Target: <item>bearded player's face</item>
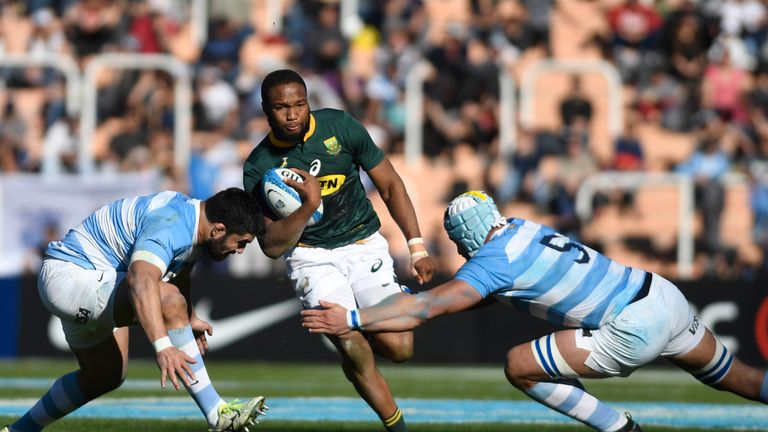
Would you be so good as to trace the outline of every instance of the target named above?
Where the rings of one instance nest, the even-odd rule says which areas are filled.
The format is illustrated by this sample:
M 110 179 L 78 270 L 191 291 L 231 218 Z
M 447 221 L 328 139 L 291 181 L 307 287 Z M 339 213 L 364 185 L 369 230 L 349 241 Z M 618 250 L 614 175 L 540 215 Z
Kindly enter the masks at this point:
M 271 129 L 277 138 L 281 140 L 294 143 L 302 140 L 309 128 L 310 111 L 305 88 L 299 83 L 279 84 L 268 91 L 269 100 L 264 102 L 264 106 Z

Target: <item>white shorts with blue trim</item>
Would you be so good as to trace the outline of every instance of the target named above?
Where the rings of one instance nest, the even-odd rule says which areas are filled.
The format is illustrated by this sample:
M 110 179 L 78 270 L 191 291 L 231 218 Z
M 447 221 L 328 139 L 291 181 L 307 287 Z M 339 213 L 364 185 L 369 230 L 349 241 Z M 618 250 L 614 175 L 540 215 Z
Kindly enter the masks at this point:
M 675 285 L 657 274 L 653 274 L 649 291 L 647 296 L 628 305 L 610 322 L 595 330 L 576 332 L 576 347 L 592 351 L 585 362 L 588 367 L 607 376 L 628 376 L 635 370 L 661 356 L 677 356 L 687 353 L 701 341 L 705 333 L 705 328 L 694 315 L 687 300 Z

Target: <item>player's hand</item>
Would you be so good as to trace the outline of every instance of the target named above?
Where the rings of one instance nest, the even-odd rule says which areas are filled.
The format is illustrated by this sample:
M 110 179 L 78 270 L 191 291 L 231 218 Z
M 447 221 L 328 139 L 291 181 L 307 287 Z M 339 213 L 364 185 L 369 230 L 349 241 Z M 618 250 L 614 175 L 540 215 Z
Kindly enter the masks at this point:
M 431 256 L 427 256 L 412 260 L 411 269 L 412 276 L 416 277 L 418 282 L 422 285 L 430 281 L 436 272 L 437 270 L 437 265 Z
M 208 322 L 203 320 L 199 318 L 195 315 L 193 315 L 190 320 L 190 324 L 193 331 L 194 336 L 201 354 L 205 354 L 208 350 L 207 334 L 208 336 L 212 336 L 213 332 L 213 328 Z
M 303 170 L 296 168 L 289 168 L 298 174 L 303 178 L 304 182 L 299 182 L 287 177 L 283 179 L 286 184 L 296 190 L 300 197 L 303 203 L 311 203 L 313 210 L 318 208 L 321 202 L 320 185 L 316 177 Z
M 176 347 L 172 346 L 157 353 L 157 364 L 161 371 L 161 386 L 164 390 L 168 378 L 171 382 L 176 390 L 180 390 L 179 380 L 180 378 L 184 386 L 190 386 L 190 380 L 195 381 L 196 379 L 190 365 L 196 363 L 196 360 L 185 353 Z
M 348 328 L 346 319 L 347 310 L 338 304 L 321 300 L 319 305 L 324 309 L 307 309 L 301 311 L 302 319 L 302 326 L 308 329 L 310 333 L 318 333 L 334 335 L 338 336 L 343 335 L 352 331 Z

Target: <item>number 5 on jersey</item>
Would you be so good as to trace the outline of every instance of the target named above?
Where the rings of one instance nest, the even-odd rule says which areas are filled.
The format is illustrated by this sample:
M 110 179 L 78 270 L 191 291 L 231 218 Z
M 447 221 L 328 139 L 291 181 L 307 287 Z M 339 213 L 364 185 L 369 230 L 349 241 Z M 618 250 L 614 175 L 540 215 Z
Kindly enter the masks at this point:
M 577 249 L 580 253 L 578 257 L 574 258 L 574 261 L 579 264 L 584 264 L 589 262 L 590 258 L 585 248 L 579 243 L 571 241 L 567 238 L 559 234 L 550 234 L 545 236 L 540 240 L 540 244 L 548 247 L 560 252 L 566 252 L 572 249 Z

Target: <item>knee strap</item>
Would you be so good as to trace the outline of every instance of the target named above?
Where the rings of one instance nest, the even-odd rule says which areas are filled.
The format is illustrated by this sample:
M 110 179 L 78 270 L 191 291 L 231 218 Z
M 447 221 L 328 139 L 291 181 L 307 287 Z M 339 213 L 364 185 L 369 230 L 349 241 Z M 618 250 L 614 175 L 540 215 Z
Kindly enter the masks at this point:
M 540 367 L 553 379 L 562 378 L 575 378 L 579 376 L 567 363 L 560 353 L 555 340 L 554 333 L 549 335 L 536 339 L 531 342 L 531 348 L 535 358 Z
M 730 369 L 733 361 L 733 356 L 721 342 L 716 339 L 716 347 L 714 355 L 711 361 L 705 366 L 699 370 L 689 371 L 693 376 L 700 381 L 708 385 L 712 385 L 721 381 L 726 375 Z

